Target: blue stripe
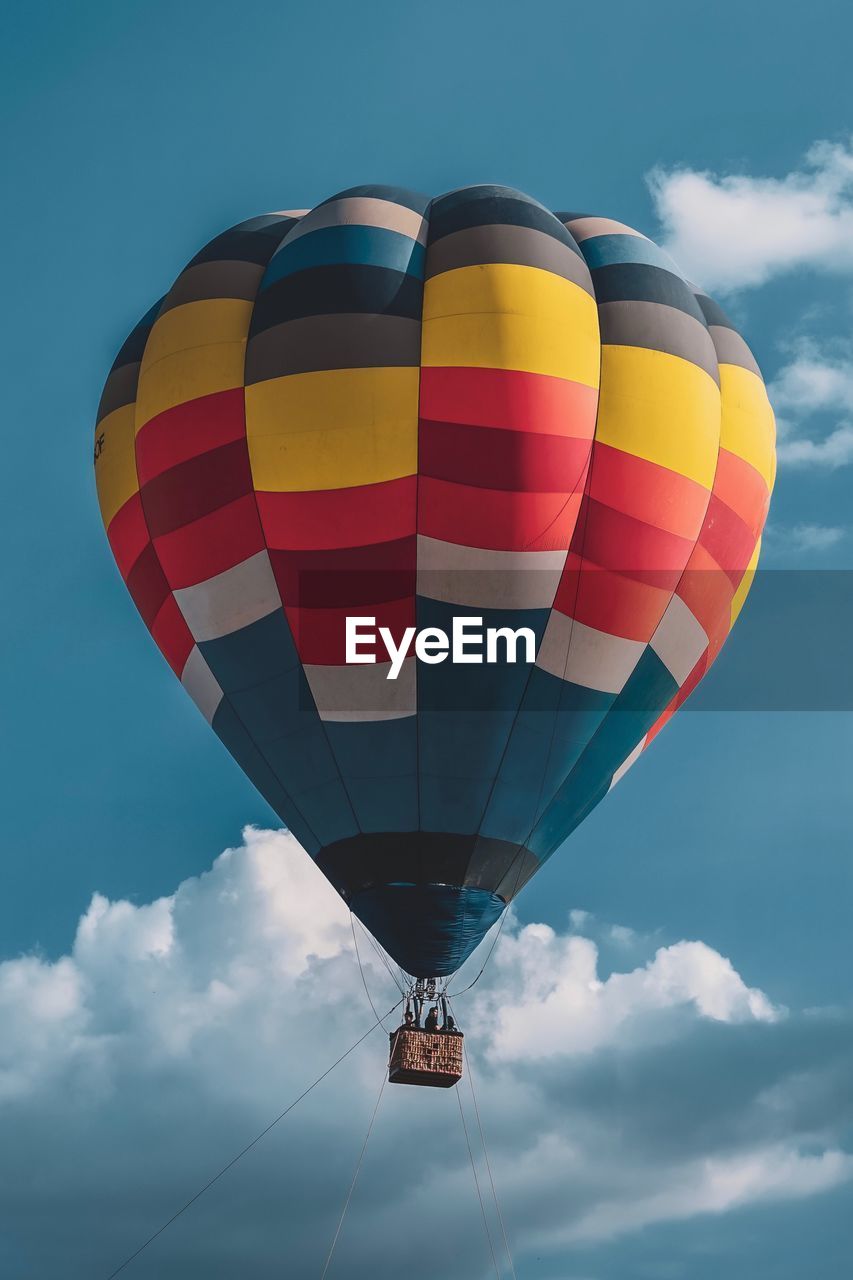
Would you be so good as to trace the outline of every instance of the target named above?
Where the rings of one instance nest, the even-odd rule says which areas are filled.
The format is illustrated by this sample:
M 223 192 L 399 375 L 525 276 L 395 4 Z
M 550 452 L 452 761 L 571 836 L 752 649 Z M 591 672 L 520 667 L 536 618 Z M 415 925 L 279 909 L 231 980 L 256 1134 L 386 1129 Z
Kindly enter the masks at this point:
M 601 267 L 625 263 L 638 263 L 658 267 L 677 275 L 681 275 L 672 259 L 656 245 L 650 241 L 637 236 L 622 234 L 607 234 L 583 240 L 580 247 L 588 266 L 593 270 Z
M 248 626 L 216 639 L 199 643 L 199 650 L 224 692 L 229 693 L 269 681 L 299 666 L 299 660 L 285 616 L 281 608 Z
M 278 609 L 257 622 L 221 638 L 199 644 L 199 649 L 229 700 L 230 719 L 222 721 L 230 737 L 226 744 L 273 808 L 299 839 L 299 819 L 314 832 L 313 848 L 357 833 L 358 827 L 296 651 L 284 611 Z M 251 765 L 242 764 L 236 750 L 247 752 L 235 722 L 252 746 Z M 219 711 L 213 725 L 219 733 Z M 264 783 L 268 774 L 274 783 Z
M 533 673 L 511 734 L 481 829 L 482 834 L 517 843 L 525 843 L 536 823 L 588 745 L 615 701 L 615 695 L 592 690 L 561 680 L 537 667 Z
M 417 730 L 415 716 L 395 720 L 354 723 L 326 722 L 325 728 L 331 748 L 343 776 L 361 831 L 368 832 L 417 830 L 418 825 Z
M 418 734 L 420 781 L 420 823 L 422 830 L 473 833 L 478 831 L 509 733 L 532 668 L 527 662 L 468 665 L 452 664 L 449 659 L 439 665 L 418 664 Z M 451 634 L 453 616 L 482 617 L 484 627 L 531 627 L 539 645 L 549 614 L 548 609 L 523 611 L 473 609 L 417 597 L 417 626 L 435 626 Z
M 499 918 L 506 904 L 496 895 L 485 890 L 471 887 L 455 887 L 439 884 L 406 884 L 400 883 L 365 890 L 355 896 L 351 904 L 353 911 L 382 945 L 410 975 L 418 977 L 445 976 L 456 971 L 468 957 L 489 929 Z
M 281 785 L 259 752 L 227 698 L 222 700 L 213 718 L 212 726 L 217 735 L 249 779 L 277 815 L 288 827 L 311 856 L 317 856 L 323 840 L 308 825 L 304 817 L 289 794 Z
M 288 244 L 287 240 L 271 260 L 262 283 L 262 289 L 267 289 L 277 281 L 301 271 L 316 267 L 347 264 L 381 267 L 398 271 L 422 279 L 424 271 L 425 247 L 410 237 L 389 229 L 358 225 L 338 225 L 304 233 Z
M 573 771 L 559 790 L 534 831 L 529 844 L 530 849 L 544 861 L 560 846 L 607 793 L 614 774 L 673 698 L 678 688 L 676 681 L 652 649 L 647 647 L 628 681 Z

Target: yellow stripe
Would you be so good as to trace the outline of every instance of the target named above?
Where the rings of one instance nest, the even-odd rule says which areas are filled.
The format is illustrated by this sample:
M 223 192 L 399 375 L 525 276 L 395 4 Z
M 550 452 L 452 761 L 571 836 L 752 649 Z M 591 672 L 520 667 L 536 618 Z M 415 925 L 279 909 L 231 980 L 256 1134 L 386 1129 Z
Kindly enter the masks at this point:
M 419 370 L 415 367 L 381 367 L 322 371 L 290 375 L 246 386 L 247 436 L 255 490 L 289 492 L 344 488 L 398 478 L 416 473 Z
M 759 559 L 761 547 L 761 539 L 759 538 L 744 575 L 734 595 L 731 606 L 731 614 L 730 629 L 734 625 L 744 604 L 752 586 Z
M 579 286 L 545 270 L 513 264 L 483 264 L 447 271 L 425 282 L 422 337 L 422 366 L 457 366 L 511 369 L 560 377 L 598 387 L 600 351 L 597 309 L 594 300 Z
M 163 411 L 199 397 L 241 386 L 244 380 L 245 350 L 253 303 L 238 299 L 209 299 L 184 304 L 166 312 L 157 319 L 148 338 L 141 365 L 137 397 L 136 430 Z
M 154 324 L 147 340 L 141 366 L 144 371 L 163 358 L 188 349 L 223 343 L 238 342 L 247 338 L 253 306 L 253 302 L 237 299 L 205 299 L 184 304 L 164 312 Z
M 95 462 L 96 484 L 100 508 L 104 524 L 107 528 L 115 515 L 125 503 L 139 489 L 135 455 L 134 407 L 132 403 L 115 410 L 103 418 L 95 429 L 95 445 L 97 453 Z
M 720 364 L 722 403 L 722 418 L 721 441 L 723 447 L 742 458 L 760 473 L 771 490 L 775 476 L 775 421 L 763 381 L 751 371 L 739 366 Z
M 246 341 L 218 344 L 179 351 L 162 359 L 140 374 L 137 398 L 136 427 L 137 432 L 149 420 L 165 410 L 205 395 L 235 388 L 243 385 Z
M 692 362 L 660 351 L 630 346 L 606 345 L 602 348 L 602 370 L 599 408 L 595 440 L 657 464 L 685 476 L 710 489 L 713 483 L 720 440 L 720 393 L 713 379 Z

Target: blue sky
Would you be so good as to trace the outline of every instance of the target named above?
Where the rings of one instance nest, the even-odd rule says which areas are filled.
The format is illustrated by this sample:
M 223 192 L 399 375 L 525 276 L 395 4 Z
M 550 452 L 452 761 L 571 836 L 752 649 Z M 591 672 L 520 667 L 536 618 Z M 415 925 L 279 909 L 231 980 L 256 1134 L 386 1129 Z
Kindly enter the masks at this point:
M 786 433 L 765 564 L 782 571 L 791 602 L 778 643 L 793 684 L 827 662 L 832 621 L 849 595 L 843 571 L 827 578 L 820 626 L 792 631 L 814 571 L 850 568 L 853 459 L 853 173 L 849 54 L 853 22 L 847 5 L 818 0 L 803 14 L 788 4 L 613 3 L 600 7 L 476 2 L 408 11 L 398 4 L 304 6 L 152 1 L 144 5 L 54 4 L 18 8 L 2 58 L 5 259 L 1 391 L 10 443 L 2 483 L 0 578 L 6 609 L 2 661 L 4 817 L 0 957 L 30 968 L 5 970 L 11 1040 L 24 1044 L 43 1113 L 67 1085 L 65 1048 L 17 1022 L 10 991 L 70 964 L 109 1003 L 86 958 L 67 956 L 94 891 L 143 911 L 240 841 L 244 824 L 272 825 L 272 816 L 187 700 L 147 636 L 115 571 L 98 516 L 91 466 L 91 431 L 102 382 L 123 336 L 203 242 L 237 220 L 270 209 L 308 206 L 356 182 L 392 183 L 434 193 L 485 180 L 519 187 L 552 207 L 608 214 L 667 241 L 684 266 L 721 295 L 754 346 Z M 684 712 L 522 897 L 520 922 L 545 922 L 566 939 L 570 908 L 633 931 L 636 951 L 620 952 L 596 923 L 600 974 L 642 972 L 658 948 L 698 939 L 789 1016 L 711 1019 L 738 1039 L 719 1070 L 751 1077 L 757 1058 L 767 1064 L 766 1090 L 813 1070 L 807 1010 L 824 1009 L 842 1044 L 853 959 L 850 929 L 853 719 L 845 711 L 719 711 Z M 758 1194 L 710 1213 L 700 1196 L 693 1210 L 578 1236 L 524 1238 L 528 1273 L 546 1280 L 717 1276 L 835 1277 L 853 1250 L 841 1172 L 820 1191 Z M 849 1098 L 814 1085 L 827 1110 L 819 1125 L 800 1117 L 785 1139 L 802 1160 L 850 1148 Z M 705 1053 L 702 999 L 689 987 L 684 1027 L 618 1045 L 656 1074 L 674 1051 Z M 62 1170 L 86 1126 L 61 1128 L 53 1149 L 23 1094 L 13 1094 L 9 1171 L 27 1143 Z M 147 1115 L 132 1073 L 113 1067 L 111 1103 L 89 1114 L 102 1134 Z M 694 1114 L 712 1125 L 756 1119 L 735 1086 L 708 1111 L 708 1084 L 691 1058 Z M 80 1193 L 69 1176 L 29 1202 L 32 1223 L 52 1205 L 72 1250 Z M 256 1105 L 218 1083 L 209 1086 L 230 1099 L 221 1140 L 252 1130 Z M 190 1227 L 170 1256 L 183 1277 L 215 1274 Z M 151 1196 L 108 1242 L 118 1253 L 170 1206 Z M 9 1276 L 39 1275 L 36 1234 L 21 1227 L 9 1252 Z M 770 627 L 763 582 L 742 622 L 743 652 L 752 655 L 748 628 Z M 96 1204 L 113 1175 L 106 1148 L 93 1155 L 86 1186 Z M 633 1155 L 661 1163 L 673 1136 L 660 1118 L 654 1158 L 637 1138 Z M 169 1148 L 140 1151 L 147 1186 Z M 196 1057 L 189 1053 L 176 1076 L 192 1098 Z M 120 1025 L 138 1036 L 131 997 L 127 982 Z M 630 1187 L 611 1214 L 629 1221 Z M 719 678 L 737 664 L 737 632 Z M 381 1164 L 364 1195 L 381 1196 Z M 52 1076 L 38 1052 L 65 1064 Z M 483 1065 L 500 1077 L 501 1050 Z M 565 1079 L 585 1083 L 573 1058 Z

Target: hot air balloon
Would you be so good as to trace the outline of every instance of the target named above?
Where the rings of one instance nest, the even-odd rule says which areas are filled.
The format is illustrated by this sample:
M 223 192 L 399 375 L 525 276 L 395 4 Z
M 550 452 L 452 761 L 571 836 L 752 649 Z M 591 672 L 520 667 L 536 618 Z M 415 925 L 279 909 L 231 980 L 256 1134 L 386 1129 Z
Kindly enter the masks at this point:
M 753 579 L 774 476 L 774 421 L 757 363 L 729 319 L 650 239 L 618 221 L 584 214 L 554 213 L 516 189 L 475 185 L 433 199 L 395 187 L 363 186 L 346 190 L 309 210 L 253 217 L 219 236 L 198 253 L 128 337 L 109 374 L 97 417 L 95 462 L 101 513 L 119 570 L 156 644 L 221 741 L 364 925 L 410 976 L 442 979 L 455 972 L 515 896 L 621 777 L 708 671 L 726 639 Z M 394 679 L 381 648 L 371 663 L 346 661 L 346 620 L 367 617 L 399 640 L 407 629 L 450 634 L 455 619 L 535 636 L 535 661 L 460 662 L 405 656 Z

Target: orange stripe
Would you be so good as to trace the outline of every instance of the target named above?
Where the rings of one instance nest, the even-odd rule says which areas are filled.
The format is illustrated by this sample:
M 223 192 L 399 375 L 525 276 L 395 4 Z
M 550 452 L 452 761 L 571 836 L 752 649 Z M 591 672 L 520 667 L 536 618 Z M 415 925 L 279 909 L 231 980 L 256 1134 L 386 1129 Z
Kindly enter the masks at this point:
M 760 474 L 745 459 L 722 448 L 719 454 L 713 489 L 714 494 L 738 515 L 751 530 L 757 540 L 766 517 L 770 496 L 766 483 Z
M 695 540 L 701 528 L 708 502 L 708 490 L 689 478 L 647 460 L 596 441 L 593 448 L 589 490 L 591 498 L 636 519 L 681 537 Z

